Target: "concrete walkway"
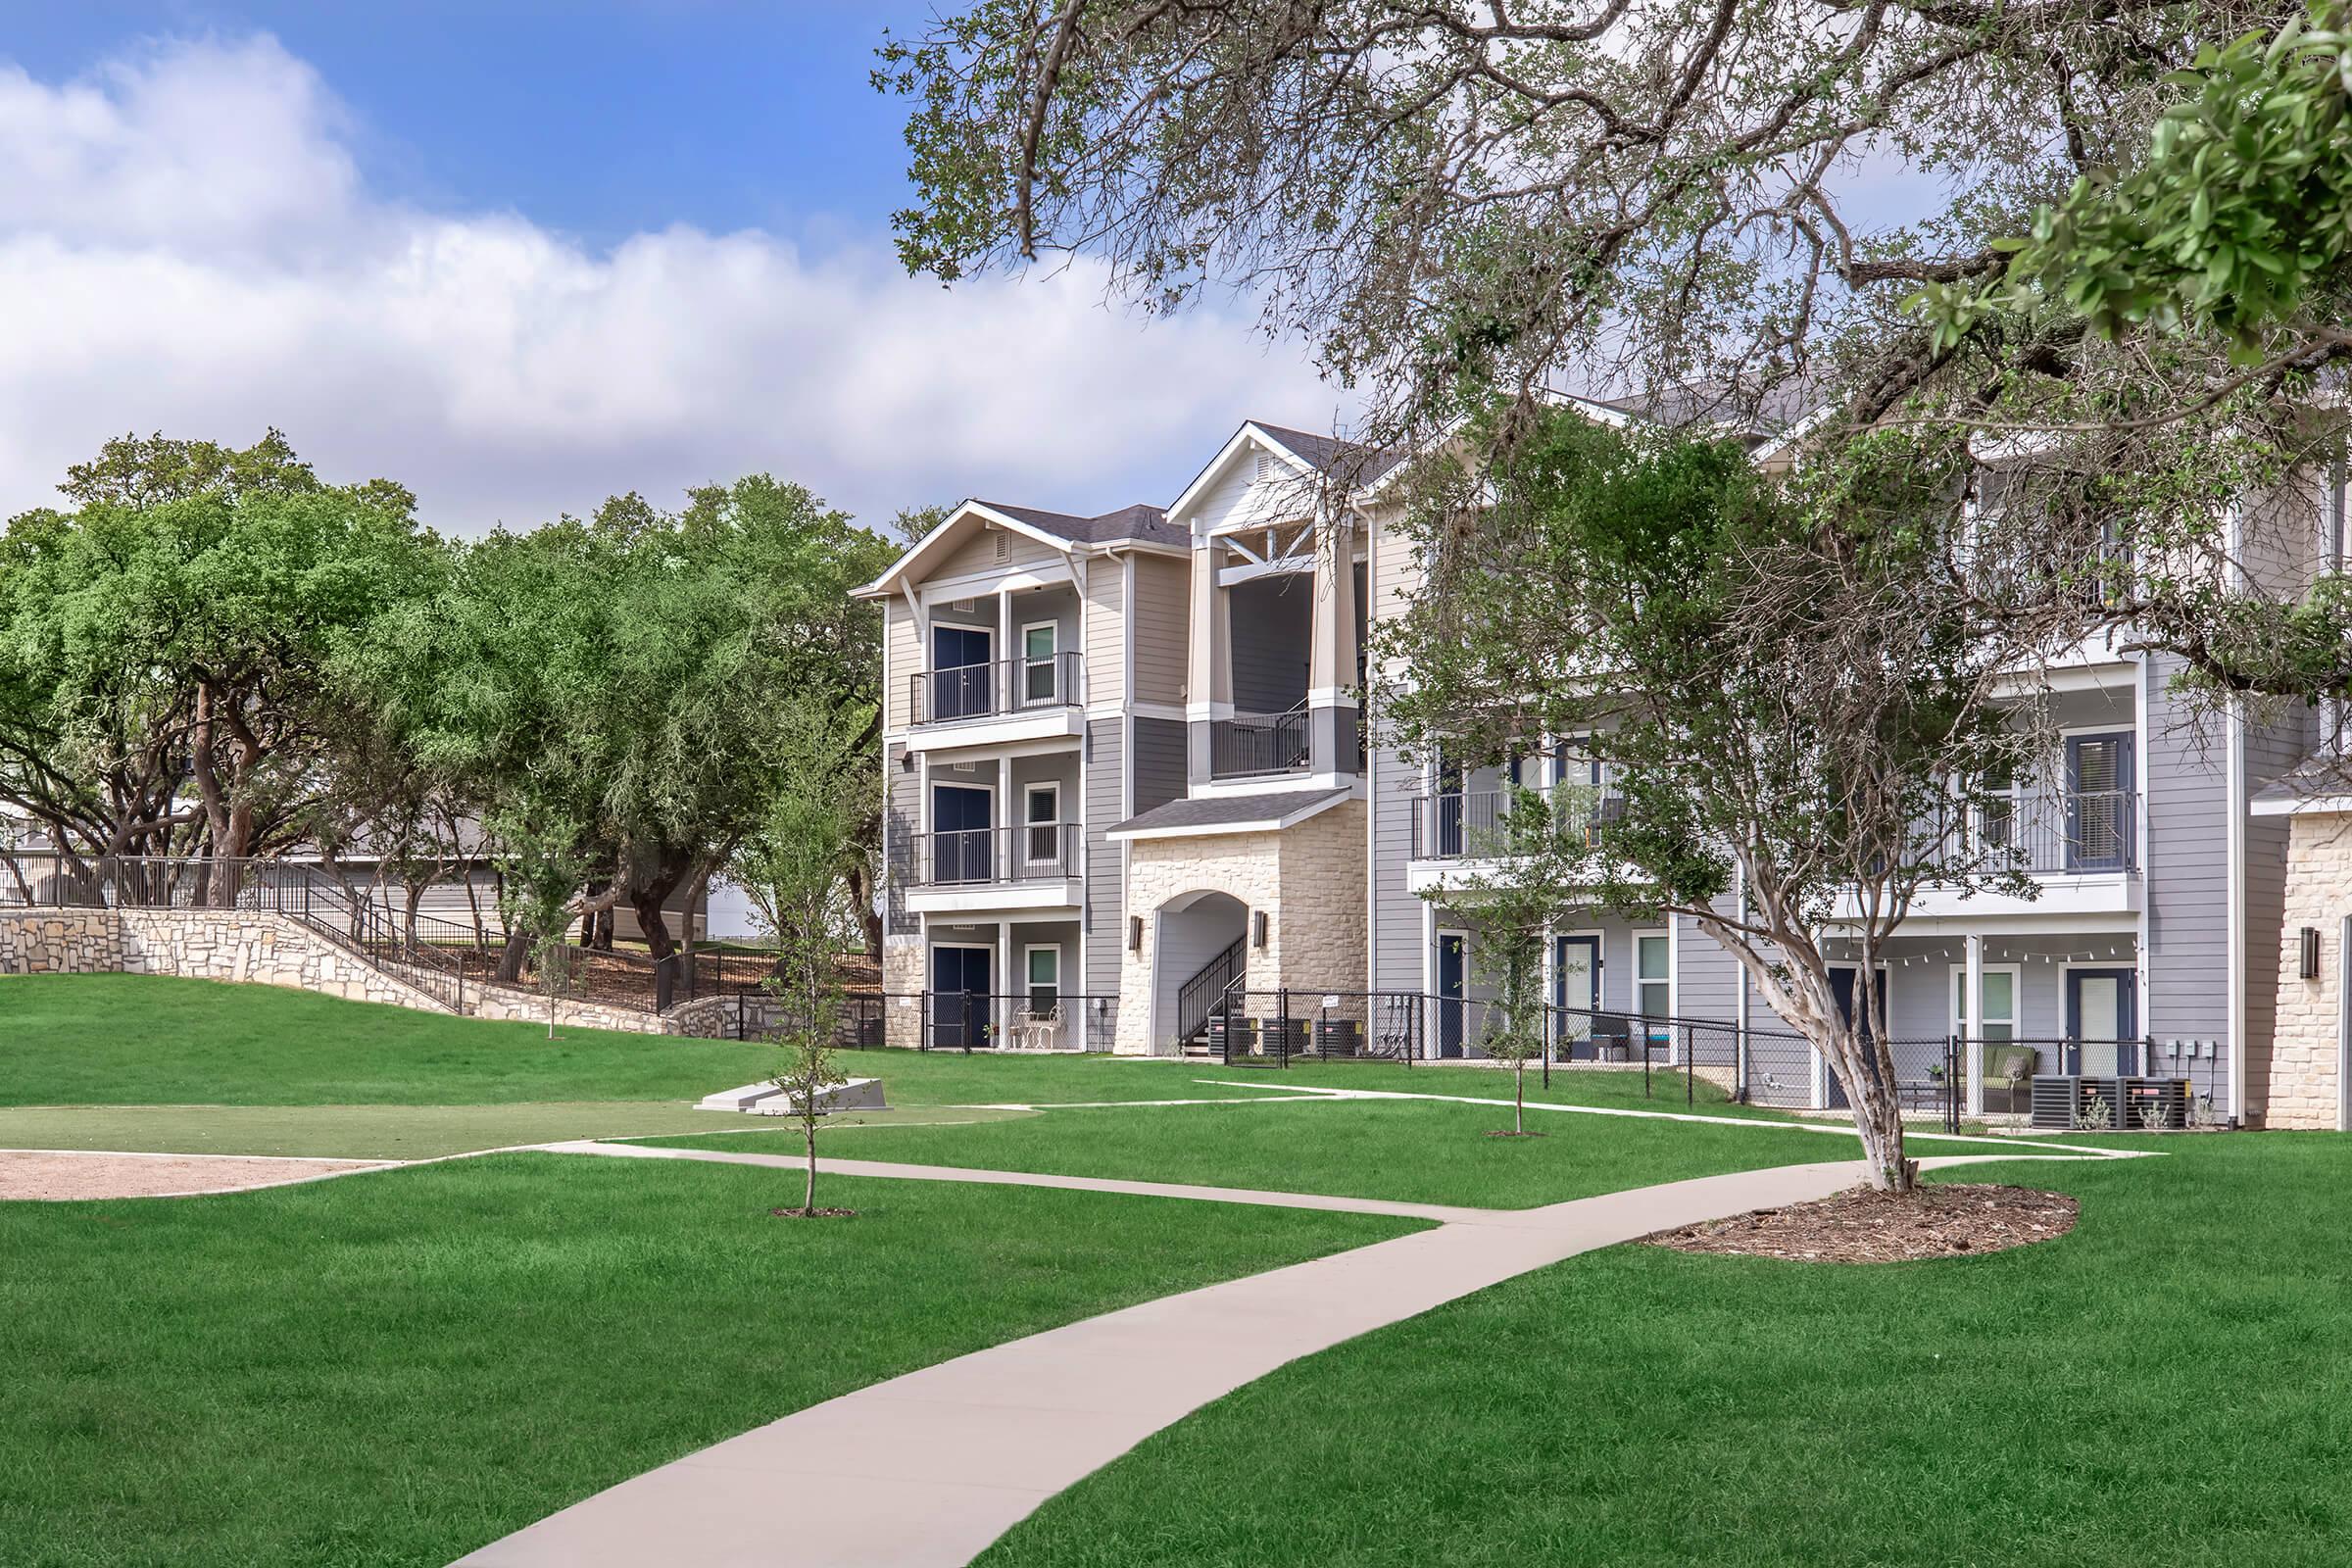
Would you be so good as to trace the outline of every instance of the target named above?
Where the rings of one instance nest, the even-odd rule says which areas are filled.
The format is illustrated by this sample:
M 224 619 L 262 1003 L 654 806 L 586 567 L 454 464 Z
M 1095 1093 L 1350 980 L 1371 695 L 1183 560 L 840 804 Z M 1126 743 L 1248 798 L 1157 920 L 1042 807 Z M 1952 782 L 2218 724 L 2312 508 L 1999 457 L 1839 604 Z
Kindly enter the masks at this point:
M 945 1568 L 965 1563 L 1043 1502 L 1190 1412 L 1296 1359 L 1577 1253 L 1673 1227 L 1828 1196 L 1865 1179 L 1859 1161 L 1813 1163 L 1712 1176 L 1523 1210 L 1487 1210 L 824 1158 L 820 1167 L 835 1174 L 1004 1183 L 1439 1218 L 1438 1228 L 1126 1308 L 944 1362 L 821 1403 L 628 1480 L 461 1559 L 472 1568 L 636 1568 L 676 1563 L 706 1568 Z M 684 1157 L 793 1167 L 792 1156 L 564 1144 L 557 1150 L 630 1157 Z

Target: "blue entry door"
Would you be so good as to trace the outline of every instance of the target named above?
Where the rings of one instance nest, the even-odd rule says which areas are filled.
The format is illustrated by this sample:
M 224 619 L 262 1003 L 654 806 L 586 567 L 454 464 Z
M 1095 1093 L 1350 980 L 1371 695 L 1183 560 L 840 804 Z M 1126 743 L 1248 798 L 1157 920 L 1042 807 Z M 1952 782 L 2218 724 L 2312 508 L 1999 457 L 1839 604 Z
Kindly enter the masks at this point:
M 940 720 L 987 715 L 995 710 L 995 688 L 991 635 L 986 629 L 935 624 L 932 628 L 932 665 L 929 720 Z
M 984 1047 L 989 1043 L 988 1031 L 992 952 L 987 948 L 936 946 L 931 950 L 932 1042 L 933 1049 L 960 1049 Z
M 2069 1043 L 2065 1072 L 2094 1076 L 2127 1075 L 2139 1072 L 2136 1010 L 2136 974 L 2132 968 L 2070 968 L 2066 976 L 2067 1032 Z
M 1464 1056 L 1466 957 L 1463 936 L 1456 932 L 1439 936 L 1437 975 L 1438 999 L 1438 1056 L 1447 1058 Z
M 1851 1024 L 1854 1018 L 1859 972 L 1854 966 L 1833 967 L 1831 974 L 1833 993 L 1842 1019 Z M 1884 1032 L 1887 991 L 1887 972 L 1883 967 L 1878 971 L 1876 990 L 1877 1017 L 1863 1019 L 1862 1030 L 1865 1038 L 1875 1038 Z M 1851 1104 L 1844 1087 L 1833 1069 L 1828 1072 L 1828 1104 L 1835 1109 Z
M 1551 1036 L 1554 1053 L 1569 1059 L 1589 1059 L 1594 1056 L 1593 1016 L 1599 1005 L 1602 961 L 1599 937 L 1588 936 L 1560 936 L 1555 939 L 1553 981 L 1554 1021 Z
M 937 784 L 932 788 L 932 881 L 942 883 L 987 882 L 993 878 L 993 794 L 988 789 Z

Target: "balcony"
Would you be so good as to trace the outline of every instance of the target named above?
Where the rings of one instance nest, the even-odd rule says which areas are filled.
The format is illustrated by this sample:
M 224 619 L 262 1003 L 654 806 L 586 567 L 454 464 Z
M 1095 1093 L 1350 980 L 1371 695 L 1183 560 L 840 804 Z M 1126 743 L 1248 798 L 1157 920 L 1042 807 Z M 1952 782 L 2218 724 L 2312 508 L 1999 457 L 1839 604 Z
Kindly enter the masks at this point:
M 927 670 L 909 676 L 907 710 L 916 747 L 948 745 L 967 746 L 1079 734 L 1084 697 L 1083 655 L 1074 652 Z M 945 726 L 955 726 L 953 736 L 941 733 Z
M 1411 805 L 1412 858 L 1420 860 L 1495 859 L 1509 841 L 1510 813 L 1519 792 L 1497 791 L 1445 792 L 1414 797 Z M 1592 823 L 1616 820 L 1623 812 L 1623 800 L 1611 796 L 1588 803 Z
M 1067 822 L 942 831 L 914 835 L 913 882 L 908 892 L 909 909 L 937 912 L 987 909 L 1056 907 L 1076 905 L 1082 858 L 1080 825 Z
M 1308 771 L 1311 761 L 1310 739 L 1307 709 L 1303 703 L 1280 713 L 1238 712 L 1228 718 L 1213 720 L 1210 732 L 1210 777 L 1217 780 L 1270 776 Z

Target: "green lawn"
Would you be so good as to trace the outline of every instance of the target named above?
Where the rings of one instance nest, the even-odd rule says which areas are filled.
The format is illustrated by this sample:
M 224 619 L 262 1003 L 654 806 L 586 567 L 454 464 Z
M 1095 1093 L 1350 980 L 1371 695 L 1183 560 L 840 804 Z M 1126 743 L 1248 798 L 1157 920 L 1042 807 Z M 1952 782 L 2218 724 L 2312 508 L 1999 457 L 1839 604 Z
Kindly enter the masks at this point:
M 796 1222 L 766 1216 L 800 1192 L 791 1174 L 702 1164 L 519 1153 L 223 1198 L 0 1206 L 0 1358 L 7 1369 L 6 1422 L 0 1422 L 0 1562 L 15 1568 L 278 1564 L 432 1568 L 596 1490 L 752 1426 L 871 1382 L 1092 1313 L 1404 1233 L 1411 1221 L 943 1183 L 827 1181 L 821 1198 L 862 1210 L 855 1221 Z
M 190 1104 L 328 1105 L 691 1101 L 775 1072 L 778 1051 L 760 1045 L 562 1027 L 551 1043 L 542 1024 L 472 1019 L 336 999 L 282 988 L 150 976 L 0 976 L 0 1105 Z M 1164 1062 L 874 1052 L 842 1054 L 853 1071 L 878 1070 L 897 1104 L 1242 1096 L 1251 1091 L 1199 1086 L 1186 1066 Z
M 2067 1563 L 2084 1568 L 2343 1562 L 2352 1515 L 2344 1481 L 2352 1451 L 2352 1215 L 2333 1197 L 2352 1185 L 2352 1139 L 2276 1134 L 2146 1141 L 2168 1160 L 2000 1165 L 1995 1176 L 2080 1195 L 2081 1228 L 2057 1243 L 1976 1259 L 1864 1267 L 1810 1265 L 1618 1247 L 1524 1277 L 1279 1371 L 1178 1424 L 1046 1506 L 980 1559 L 989 1568 L 1126 1568 L 1138 1564 L 1521 1565 L 1540 1562 L 1804 1568 Z
M 466 1105 L 130 1105 L 0 1107 L 0 1149 L 78 1150 L 416 1159 L 556 1141 L 718 1131 L 760 1125 L 738 1113 L 698 1111 L 682 1101 L 645 1102 L 614 1101 Z M 861 1113 L 845 1121 L 912 1124 L 938 1119 L 1000 1119 L 1035 1113 L 960 1107 L 920 1105 L 883 1113 Z
M 1528 1125 L 1545 1136 L 1519 1140 L 1489 1136 L 1490 1130 L 1511 1126 L 1508 1108 L 1428 1102 L 1368 1100 L 1153 1108 L 1065 1109 L 983 1124 L 858 1128 L 825 1132 L 822 1152 L 843 1156 L 1062 1174 L 1280 1190 L 1488 1207 L 1523 1207 L 1692 1176 L 1773 1165 L 1860 1157 L 1855 1140 L 1782 1125 L 1731 1126 L 1558 1112 L 1531 1112 Z M 653 1138 L 645 1142 L 744 1152 L 792 1152 L 799 1147 L 796 1128 L 765 1132 Z M 1451 1093 L 1466 1074 L 1423 1075 L 1415 1087 Z

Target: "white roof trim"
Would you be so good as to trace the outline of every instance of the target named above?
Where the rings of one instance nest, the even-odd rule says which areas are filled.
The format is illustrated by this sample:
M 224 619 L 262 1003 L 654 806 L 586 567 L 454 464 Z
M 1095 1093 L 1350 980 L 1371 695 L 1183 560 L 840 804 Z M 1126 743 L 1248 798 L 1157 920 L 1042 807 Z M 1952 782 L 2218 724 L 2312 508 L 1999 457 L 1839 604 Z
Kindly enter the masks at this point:
M 1246 421 L 1166 509 L 1163 514 L 1172 524 L 1248 444 L 1254 442 L 1282 457 L 1302 473 L 1316 472 L 1313 466 L 1253 421 Z
M 2283 797 L 2272 799 L 2257 799 L 2249 805 L 2250 814 L 2260 816 L 2288 816 L 2308 814 L 2352 813 L 2352 795 L 2338 794 L 2304 797 Z
M 876 597 L 887 593 L 952 534 L 970 531 L 958 526 L 969 519 L 978 519 L 1009 530 L 1053 548 L 1067 557 L 1073 552 L 1074 542 L 1021 520 L 975 500 L 967 500 L 958 505 L 940 524 L 904 554 L 871 583 L 853 591 L 855 597 Z
M 1351 798 L 1349 790 L 1342 789 L 1328 798 L 1296 809 L 1279 817 L 1265 817 L 1249 820 L 1107 832 L 1104 839 L 1114 842 L 1127 842 L 1214 836 L 1285 830 Z

